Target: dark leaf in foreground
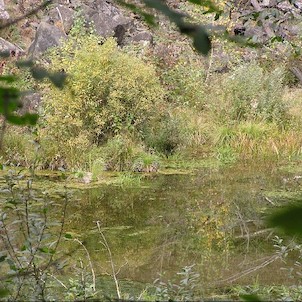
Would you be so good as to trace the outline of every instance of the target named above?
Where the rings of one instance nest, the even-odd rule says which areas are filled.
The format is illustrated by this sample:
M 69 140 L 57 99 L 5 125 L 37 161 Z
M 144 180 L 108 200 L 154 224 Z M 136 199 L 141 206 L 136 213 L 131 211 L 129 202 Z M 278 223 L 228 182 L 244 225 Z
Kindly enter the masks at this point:
M 41 80 L 48 76 L 48 72 L 43 68 L 37 67 L 32 67 L 30 70 L 34 79 L 39 80 Z
M 193 44 L 197 51 L 198 51 L 204 55 L 207 55 L 211 49 L 211 42 L 208 35 L 204 29 L 200 26 L 193 36 Z
M 15 81 L 16 79 L 17 78 L 11 75 L 7 75 L 5 76 L 0 76 L 0 81 L 5 81 L 3 82 L 11 83 Z
M 252 302 L 262 302 L 262 301 L 258 296 L 254 294 L 249 294 L 251 295 L 242 295 L 240 296 L 243 301 Z
M 122 0 L 117 0 L 118 3 L 123 6 L 127 8 L 133 12 L 134 13 L 140 15 L 144 19 L 147 24 L 152 26 L 156 26 L 155 17 L 151 14 L 144 12 L 142 9 L 135 5 L 130 3 L 128 3 Z
M 62 72 L 55 72 L 57 73 L 49 74 L 49 76 L 48 76 L 52 83 L 58 88 L 62 89 L 65 83 L 66 77 L 67 77 L 66 73 Z
M 278 210 L 268 218 L 268 223 L 270 227 L 276 227 L 283 231 L 285 234 L 293 236 L 298 236 L 302 237 L 302 205 L 290 205 Z
M 18 61 L 16 62 L 16 66 L 21 68 L 28 67 L 32 67 L 34 66 L 34 62 L 31 60 L 21 60 L 23 61 Z
M 5 58 L 11 57 L 10 56 L 10 51 L 1 51 L 0 53 L 0 57 Z
M 14 115 L 10 115 L 6 116 L 7 121 L 13 124 L 18 125 L 35 125 L 37 122 L 39 116 L 37 115 L 39 114 L 33 114 L 27 113 L 22 116 Z

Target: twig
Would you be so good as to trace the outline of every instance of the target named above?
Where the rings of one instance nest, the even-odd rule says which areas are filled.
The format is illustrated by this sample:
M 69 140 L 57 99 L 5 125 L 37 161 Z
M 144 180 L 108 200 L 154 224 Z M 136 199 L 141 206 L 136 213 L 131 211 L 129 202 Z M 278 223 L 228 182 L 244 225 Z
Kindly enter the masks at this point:
M 63 233 L 63 229 L 64 229 L 66 213 L 68 202 L 67 190 L 65 186 L 65 194 L 64 198 L 65 198 L 63 211 L 62 216 L 61 226 L 60 231 L 56 244 L 54 248 L 54 251 L 57 251 L 58 246 L 61 240 Z M 46 266 L 45 267 L 44 272 L 47 269 L 52 262 L 53 257 L 55 253 L 52 253 L 48 262 Z
M 272 229 L 271 228 L 267 228 L 267 229 L 257 231 L 251 234 L 243 234 L 239 236 L 236 236 L 235 239 L 245 239 L 249 238 L 248 239 L 259 236 L 260 235 L 261 235 L 270 231 L 272 231 Z
M 62 15 L 58 7 L 56 7 L 56 9 L 58 13 L 62 26 L 62 28 L 64 32 L 65 35 L 67 35 L 65 29 L 63 20 Z
M 101 242 L 105 247 L 109 255 L 109 259 L 111 266 L 112 272 L 112 276 L 114 280 L 117 294 L 119 300 L 120 298 L 121 300 L 121 294 L 118 281 L 116 275 L 117 277 L 117 273 L 116 273 L 113 260 L 111 250 L 103 233 L 100 226 L 100 221 L 96 221 L 97 227 L 99 232 L 101 236 L 103 241 Z
M 270 203 L 271 204 L 275 206 L 275 204 L 272 200 L 265 196 L 264 195 L 264 199 Z
M 68 289 L 68 287 L 60 280 L 55 276 L 52 274 L 48 273 L 48 275 L 57 281 L 60 285 L 66 289 Z
M 3 151 L 3 147 L 4 135 L 6 127 L 6 119 L 4 116 L 4 119 L 3 119 L 1 128 L 0 133 L 0 151 Z
M 222 280 L 218 280 L 218 281 L 214 283 L 215 285 L 220 284 L 226 282 L 231 282 L 231 283 L 241 278 L 258 270 L 265 267 L 275 261 L 281 258 L 280 257 L 279 255 L 274 255 L 267 260 L 265 261 L 261 264 L 255 267 L 251 268 L 248 269 L 242 272 L 236 274 L 228 278 Z
M 241 214 L 239 206 L 235 203 L 235 205 L 237 209 L 237 213 L 242 223 L 244 231 L 245 231 L 246 235 L 241 234 L 243 235 L 241 236 L 245 236 L 246 237 L 242 237 L 247 239 L 247 245 L 246 249 L 248 253 L 249 250 L 250 238 L 249 230 L 244 220 L 242 215 Z
M 5 24 L 0 25 L 0 30 L 4 29 L 15 24 L 28 17 L 35 14 L 49 5 L 54 1 L 52 0 L 47 0 L 40 5 L 35 8 L 27 13 L 21 16 L 9 21 L 4 23 Z
M 92 275 L 93 281 L 93 286 L 92 286 L 94 293 L 96 290 L 96 279 L 95 274 L 92 263 L 91 258 L 89 252 L 85 246 L 81 241 L 76 238 L 76 239 L 73 240 L 75 241 L 81 245 L 85 251 L 86 252 L 90 267 Z

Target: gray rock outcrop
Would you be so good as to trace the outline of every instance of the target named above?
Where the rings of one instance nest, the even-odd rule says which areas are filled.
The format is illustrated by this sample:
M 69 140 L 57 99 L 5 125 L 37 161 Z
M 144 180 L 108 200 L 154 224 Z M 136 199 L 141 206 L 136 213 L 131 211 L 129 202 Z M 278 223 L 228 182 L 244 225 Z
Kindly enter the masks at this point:
M 8 52 L 12 53 L 13 52 L 18 56 L 23 54 L 24 52 L 24 50 L 18 46 L 0 37 L 0 52 Z
M 41 22 L 37 29 L 35 38 L 30 47 L 28 53 L 33 57 L 37 57 L 51 47 L 57 46 L 61 44 L 62 39 L 66 39 L 66 35 L 63 31 L 63 30 L 54 25 L 49 24 L 45 22 Z
M 87 27 L 91 25 L 93 26 L 97 34 L 104 37 L 112 36 L 116 38 L 118 44 L 123 45 L 134 42 L 145 42 L 149 44 L 153 42 L 153 37 L 149 32 L 140 30 L 138 31 L 133 19 L 124 16 L 123 12 L 111 3 L 104 0 L 87 0 L 78 2 L 74 1 L 64 2 L 60 1 L 55 7 L 51 9 L 37 28 L 35 38 L 29 49 L 29 54 L 33 57 L 37 57 L 51 47 L 59 45 L 61 40 L 67 37 L 74 23 L 75 18 L 81 15 L 85 20 Z

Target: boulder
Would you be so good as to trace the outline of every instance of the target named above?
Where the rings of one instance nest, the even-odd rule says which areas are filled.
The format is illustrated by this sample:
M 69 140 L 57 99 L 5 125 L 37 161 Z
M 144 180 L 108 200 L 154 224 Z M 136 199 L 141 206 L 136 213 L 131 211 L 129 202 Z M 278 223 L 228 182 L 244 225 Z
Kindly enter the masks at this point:
M 60 45 L 62 39 L 66 39 L 66 35 L 63 31 L 63 30 L 59 28 L 54 25 L 49 24 L 43 21 L 44 22 L 41 22 L 36 32 L 35 38 L 30 47 L 28 51 L 31 56 L 33 57 L 37 57 L 51 47 L 57 46 Z
M 153 37 L 151 33 L 146 31 L 141 31 L 143 32 L 140 32 L 136 34 L 132 37 L 132 41 L 135 42 L 141 42 L 145 43 L 145 42 L 149 44 L 153 44 Z
M 126 18 L 121 12 L 121 11 L 112 4 L 107 2 L 103 0 L 98 0 L 87 3 L 89 5 L 81 4 L 81 10 L 83 15 L 87 22 L 93 22 L 97 34 L 105 37 L 112 36 L 116 35 L 120 43 L 124 37 L 126 31 L 130 30 L 134 26 L 133 22 L 130 18 Z M 121 26 L 122 26 L 124 30 L 121 30 Z
M 8 52 L 12 55 L 13 54 L 18 57 L 23 54 L 24 54 L 24 50 L 18 46 L 0 37 L 0 52 Z
M 61 24 L 61 26 L 63 30 L 66 34 L 68 34 L 73 25 L 74 20 L 76 12 L 74 10 L 63 5 L 58 5 L 58 6 L 54 8 L 49 11 L 47 21 L 51 24 Z

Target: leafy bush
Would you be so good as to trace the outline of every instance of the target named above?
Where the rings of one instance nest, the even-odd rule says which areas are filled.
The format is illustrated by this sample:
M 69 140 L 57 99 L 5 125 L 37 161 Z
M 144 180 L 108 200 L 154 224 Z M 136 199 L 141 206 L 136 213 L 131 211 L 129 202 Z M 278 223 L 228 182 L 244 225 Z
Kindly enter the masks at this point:
M 234 120 L 251 120 L 256 119 L 268 122 L 275 122 L 281 125 L 285 124 L 287 121 L 286 107 L 282 99 L 283 85 L 283 71 L 280 69 L 276 69 L 271 72 L 265 72 L 265 70 L 255 63 L 248 63 L 240 66 L 234 69 L 234 71 L 224 79 L 223 86 L 224 95 L 223 100 L 224 104 L 221 104 L 223 109 L 220 113 L 224 118 L 226 116 Z
M 175 115 L 166 115 L 158 119 L 160 120 L 155 121 L 146 128 L 144 130 L 144 140 L 148 147 L 154 149 L 159 152 L 164 154 L 167 156 L 173 154 L 179 147 L 185 143 L 186 139 L 186 127 L 182 120 Z
M 202 66 L 199 62 L 193 62 L 189 61 L 183 62 L 179 61 L 173 68 L 165 71 L 163 71 L 163 81 L 167 88 L 169 92 L 169 97 L 172 103 L 180 105 L 184 105 L 201 109 L 205 106 L 206 96 L 204 90 L 205 73 Z
M 9 127 L 6 132 L 4 136 L 4 158 L 7 164 L 18 166 L 29 166 L 33 164 L 35 160 L 36 154 L 35 155 L 33 136 L 26 132 L 19 129 L 15 127 Z
M 108 142 L 104 149 L 105 155 L 105 169 L 108 170 L 121 171 L 130 170 L 134 159 L 135 152 L 133 143 L 130 139 L 125 136 L 118 135 L 110 140 Z
M 144 63 L 136 57 L 132 57 L 118 50 L 116 42 L 110 38 L 104 42 L 92 34 L 85 36 L 73 37 L 63 45 L 61 49 L 52 52 L 50 57 L 53 69 L 62 68 L 69 75 L 67 84 L 60 92 L 47 86 L 44 104 L 44 123 L 43 136 L 52 137 L 65 153 L 80 147 L 81 153 L 93 143 L 100 144 L 105 142 L 108 138 L 124 131 L 135 132 L 141 128 L 158 110 L 164 94 L 153 67 Z

